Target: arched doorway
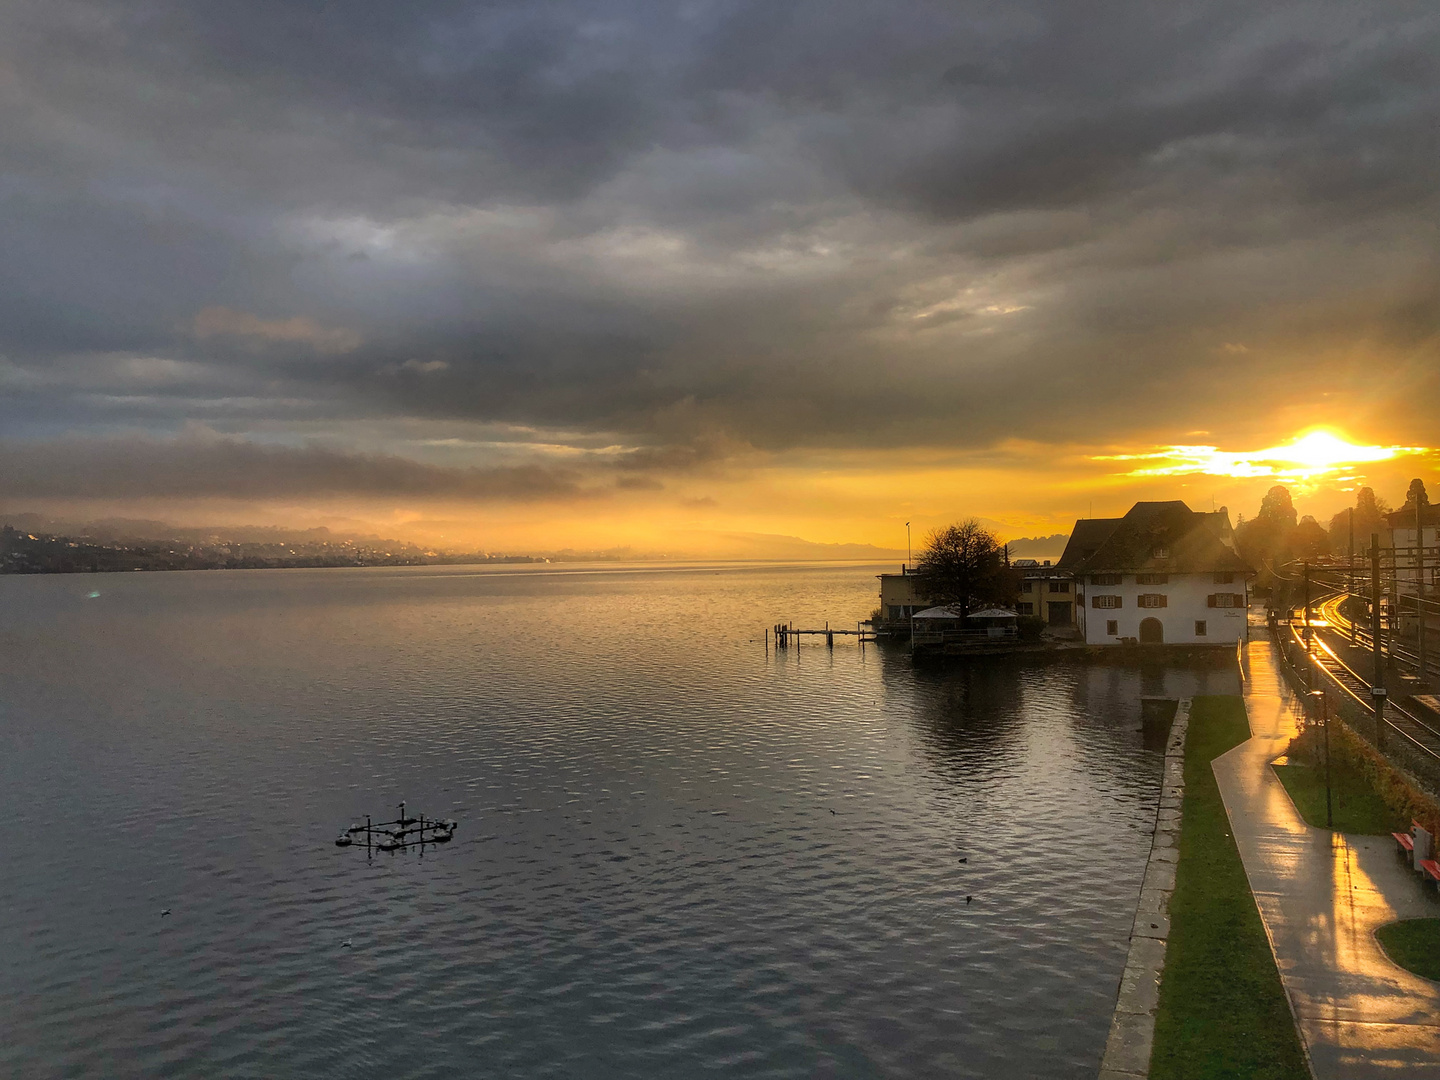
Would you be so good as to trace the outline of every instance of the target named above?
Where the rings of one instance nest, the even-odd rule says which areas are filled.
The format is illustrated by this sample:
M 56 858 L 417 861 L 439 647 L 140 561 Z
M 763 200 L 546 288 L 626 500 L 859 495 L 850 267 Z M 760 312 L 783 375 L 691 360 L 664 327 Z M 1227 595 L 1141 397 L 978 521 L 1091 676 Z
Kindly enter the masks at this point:
M 1153 616 L 1142 620 L 1139 627 L 1139 639 L 1141 643 L 1150 644 L 1158 644 L 1163 643 L 1163 624 Z

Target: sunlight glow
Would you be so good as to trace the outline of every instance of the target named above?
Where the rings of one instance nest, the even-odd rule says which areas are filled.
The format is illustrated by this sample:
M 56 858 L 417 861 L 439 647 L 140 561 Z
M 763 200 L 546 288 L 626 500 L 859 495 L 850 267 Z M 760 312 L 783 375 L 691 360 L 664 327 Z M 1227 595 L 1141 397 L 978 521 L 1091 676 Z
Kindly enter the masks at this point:
M 1124 475 L 1135 477 L 1202 475 L 1241 478 L 1272 477 L 1283 480 L 1301 481 L 1336 475 L 1359 465 L 1391 460 L 1402 456 L 1428 454 L 1433 451 L 1422 447 L 1355 445 L 1330 430 L 1312 431 L 1284 445 L 1251 451 L 1223 451 L 1214 446 L 1194 445 L 1172 445 L 1144 453 L 1098 456 L 1091 460 L 1137 463 Z

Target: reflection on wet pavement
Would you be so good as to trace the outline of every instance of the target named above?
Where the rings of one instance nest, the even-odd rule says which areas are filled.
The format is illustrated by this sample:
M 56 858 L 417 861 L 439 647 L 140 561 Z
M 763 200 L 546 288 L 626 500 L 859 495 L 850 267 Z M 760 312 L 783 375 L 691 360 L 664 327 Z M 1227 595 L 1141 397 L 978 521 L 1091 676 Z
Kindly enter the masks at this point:
M 1253 738 L 1217 759 L 1213 766 L 1246 870 L 1316 1078 L 1440 1077 L 1440 985 L 1411 974 L 1388 961 L 1373 934 L 1378 927 L 1397 919 L 1440 915 L 1440 904 L 1427 894 L 1411 870 L 1396 855 L 1389 837 L 1351 836 L 1306 826 L 1268 763 L 1282 753 L 1295 733 L 1300 704 L 1275 667 L 1270 644 L 1261 630 L 1245 650 L 1247 707 Z

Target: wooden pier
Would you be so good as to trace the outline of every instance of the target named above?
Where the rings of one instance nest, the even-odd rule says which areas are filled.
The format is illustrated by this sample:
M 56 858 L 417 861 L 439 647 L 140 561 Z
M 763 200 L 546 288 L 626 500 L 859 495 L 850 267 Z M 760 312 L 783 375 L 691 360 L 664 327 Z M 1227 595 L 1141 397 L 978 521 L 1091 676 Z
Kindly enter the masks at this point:
M 879 640 L 874 630 L 866 630 L 863 623 L 857 623 L 855 629 L 842 629 L 831 627 L 827 621 L 823 629 L 813 629 L 795 628 L 793 624 L 776 624 L 766 632 L 767 653 L 772 639 L 777 650 L 789 648 L 792 644 L 799 649 L 804 636 L 823 637 L 826 648 L 834 649 L 836 637 L 854 637 L 860 645 Z

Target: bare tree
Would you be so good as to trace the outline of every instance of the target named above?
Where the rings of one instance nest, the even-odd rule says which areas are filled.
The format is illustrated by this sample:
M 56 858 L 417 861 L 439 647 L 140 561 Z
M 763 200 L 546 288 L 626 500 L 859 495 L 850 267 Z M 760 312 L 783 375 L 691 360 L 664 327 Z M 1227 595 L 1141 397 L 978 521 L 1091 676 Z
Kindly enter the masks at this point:
M 963 614 L 986 606 L 1012 603 L 1017 591 L 1015 573 L 1009 568 L 1004 548 L 995 536 L 974 518 L 931 531 L 917 562 L 920 590 L 932 603 L 956 605 Z

